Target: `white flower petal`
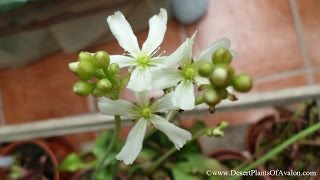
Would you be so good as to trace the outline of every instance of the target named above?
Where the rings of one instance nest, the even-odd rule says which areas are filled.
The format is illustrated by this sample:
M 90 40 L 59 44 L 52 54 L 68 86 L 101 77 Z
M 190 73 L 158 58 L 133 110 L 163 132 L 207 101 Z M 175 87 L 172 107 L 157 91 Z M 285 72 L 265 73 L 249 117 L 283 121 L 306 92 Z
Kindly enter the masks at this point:
M 136 115 L 136 106 L 133 104 L 127 101 L 123 100 L 112 100 L 108 98 L 103 97 L 98 99 L 98 107 L 102 115 L 118 115 L 126 117 L 135 117 Z
M 181 63 L 179 63 L 180 65 L 187 64 L 191 64 L 192 56 L 192 48 L 194 43 L 194 39 L 197 32 L 195 32 L 192 36 L 192 37 L 188 39 L 188 42 L 186 46 L 184 55 L 181 61 L 178 61 Z
M 152 88 L 151 75 L 150 68 L 146 67 L 144 68 L 136 67 L 136 68 L 132 73 L 128 84 L 127 87 L 128 88 L 132 90 L 140 92 L 145 90 L 149 90 Z
M 152 53 L 162 42 L 163 41 L 167 26 L 167 13 L 165 9 L 162 8 L 161 7 L 160 12 L 158 15 L 154 15 L 149 21 L 149 33 L 147 39 L 143 45 L 141 50 L 149 55 L 153 54 Z
M 199 76 L 197 76 L 194 78 L 197 84 L 201 85 L 206 84 L 210 84 L 210 80 L 209 82 L 208 78 L 206 78 Z
M 174 92 L 173 103 L 174 105 L 179 107 L 184 110 L 190 110 L 194 108 L 195 106 L 195 98 L 193 85 L 192 81 L 182 81 L 176 88 Z
M 179 127 L 178 127 L 171 123 L 166 120 L 160 116 L 156 115 L 154 115 L 154 116 L 151 120 L 152 124 L 159 130 L 166 134 L 169 139 L 173 142 L 176 148 L 176 149 L 180 150 L 186 143 L 187 141 L 192 139 L 192 137 L 191 133 Z
M 135 95 L 137 99 L 139 105 L 144 106 L 142 107 L 146 107 L 149 106 L 149 102 L 148 91 L 142 91 L 140 92 L 135 92 Z
M 182 77 L 179 71 L 179 70 L 172 68 L 167 68 L 161 69 L 163 68 L 159 68 L 153 72 L 152 75 L 152 80 L 153 86 L 157 89 L 163 89 L 175 86 L 179 83 L 178 82 L 182 80 Z
M 131 130 L 128 135 L 126 142 L 124 146 L 116 157 L 116 159 L 121 160 L 127 165 L 132 164 L 139 154 L 142 148 L 143 142 L 144 137 L 145 135 L 147 124 L 147 120 L 141 118 L 138 121 L 135 125 Z
M 160 57 L 154 57 L 150 59 L 150 61 L 149 65 L 153 66 L 162 67 L 166 67 L 165 64 L 166 61 L 165 61 L 167 57 L 168 56 L 162 56 Z
M 119 64 L 119 66 L 120 68 L 125 67 L 132 66 L 134 63 L 134 59 L 131 57 L 120 55 L 111 55 L 109 56 L 110 58 L 110 63 L 115 63 Z
M 191 62 L 192 53 L 192 49 L 193 39 L 191 39 L 187 38 L 178 48 L 177 50 L 170 55 L 164 59 L 164 63 L 159 65 L 159 67 L 165 67 L 163 68 L 170 67 L 171 67 L 178 63 L 181 64 L 182 60 L 184 62 L 188 62 L 189 65 Z M 191 47 L 190 45 L 191 43 Z
M 196 60 L 198 61 L 207 60 L 211 61 L 212 56 L 215 51 L 221 48 L 225 48 L 229 49 L 231 45 L 231 43 L 229 39 L 225 38 L 221 39 L 215 42 L 207 49 L 202 52 Z
M 131 27 L 121 12 L 117 11 L 112 15 L 107 18 L 107 21 L 109 25 L 110 29 L 112 33 L 118 41 L 119 45 L 131 54 L 134 55 L 140 52 L 140 51 L 137 39 L 133 32 Z
M 173 105 L 172 99 L 173 97 L 173 93 L 169 93 L 167 94 L 166 94 L 162 97 L 154 102 L 151 106 L 150 108 L 151 108 L 153 112 L 165 112 L 171 110 L 177 110 L 180 108 L 178 107 Z

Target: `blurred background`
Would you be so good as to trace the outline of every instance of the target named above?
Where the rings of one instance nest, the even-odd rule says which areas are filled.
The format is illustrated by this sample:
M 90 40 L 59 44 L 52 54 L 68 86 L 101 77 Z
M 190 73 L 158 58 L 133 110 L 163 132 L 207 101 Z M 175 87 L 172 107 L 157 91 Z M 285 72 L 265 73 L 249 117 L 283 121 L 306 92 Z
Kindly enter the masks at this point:
M 237 56 L 233 63 L 238 72 L 246 72 L 252 75 L 255 81 L 253 92 L 262 92 L 315 84 L 320 82 L 320 52 L 317 47 L 320 40 L 320 0 L 279 0 L 275 1 L 265 0 L 208 0 L 191 1 L 173 0 L 98 0 L 94 1 L 82 0 L 35 0 L 13 1 L 1 0 L 0 6 L 0 126 L 39 121 L 45 121 L 46 119 L 98 112 L 94 97 L 85 98 L 75 95 L 72 91 L 72 87 L 77 78 L 68 70 L 68 63 L 75 61 L 79 52 L 84 51 L 94 52 L 100 50 L 106 51 L 110 54 L 119 54 L 124 53 L 110 32 L 105 20 L 107 16 L 118 10 L 122 11 L 132 26 L 141 45 L 148 35 L 148 19 L 162 7 L 168 10 L 170 17 L 165 38 L 160 51 L 170 54 L 188 37 L 197 31 L 193 53 L 198 54 L 219 38 L 228 37 L 232 43 L 231 48 L 237 52 Z M 213 125 L 222 120 L 227 120 L 234 124 L 246 124 L 255 122 L 266 115 L 274 112 L 273 108 L 261 108 L 229 112 L 218 112 L 205 118 L 205 122 L 209 125 Z M 84 133 L 63 136 L 76 146 L 92 141 L 96 136 L 95 132 Z M 191 121 L 186 121 L 186 126 Z

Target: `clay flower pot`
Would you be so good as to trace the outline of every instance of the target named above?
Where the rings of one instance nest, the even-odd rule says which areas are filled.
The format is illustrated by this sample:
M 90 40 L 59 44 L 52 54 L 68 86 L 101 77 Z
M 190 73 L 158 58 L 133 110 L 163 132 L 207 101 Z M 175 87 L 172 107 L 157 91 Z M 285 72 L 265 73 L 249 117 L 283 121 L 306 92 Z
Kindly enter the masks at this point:
M 60 180 L 59 173 L 56 169 L 58 166 L 58 162 L 54 154 L 50 148 L 44 141 L 38 140 L 33 140 L 29 141 L 26 141 L 13 143 L 4 148 L 2 152 L 2 156 L 9 156 L 17 154 L 21 154 L 21 163 L 24 163 L 24 166 L 34 165 L 36 163 L 32 160 L 37 160 L 35 159 L 27 159 L 25 158 L 32 157 L 32 152 L 41 154 L 42 156 L 46 158 L 45 167 L 43 167 L 42 171 L 42 175 L 50 176 L 50 180 Z M 5 178 L 7 175 L 7 170 L 0 169 L 0 177 Z M 26 178 L 30 178 L 29 176 Z M 50 169 L 47 168 L 49 167 Z

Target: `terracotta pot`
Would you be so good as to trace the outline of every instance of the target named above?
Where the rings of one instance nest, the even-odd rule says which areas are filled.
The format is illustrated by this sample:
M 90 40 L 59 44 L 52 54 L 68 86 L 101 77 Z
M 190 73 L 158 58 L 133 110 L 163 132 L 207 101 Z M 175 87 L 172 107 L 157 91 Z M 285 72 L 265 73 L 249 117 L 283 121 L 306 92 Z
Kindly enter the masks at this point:
M 261 134 L 268 136 L 268 135 L 272 135 L 272 129 L 276 122 L 276 118 L 274 115 L 270 115 L 263 118 L 259 121 L 251 126 L 249 130 L 248 131 L 246 141 L 246 145 L 247 151 L 248 149 L 250 153 L 253 154 L 255 153 L 256 145 L 257 140 Z
M 44 141 L 38 140 L 30 140 L 32 141 L 27 141 L 17 142 L 10 144 L 3 149 L 2 154 L 3 156 L 7 156 L 13 154 L 11 153 L 17 149 L 17 147 L 18 147 L 25 144 L 32 144 L 37 146 L 44 150 L 50 159 L 55 169 L 56 168 L 58 167 L 58 161 L 50 148 Z M 54 180 L 60 180 L 59 173 L 58 171 L 55 171 L 53 177 L 54 175 Z M 5 170 L 1 170 L 0 168 L 0 177 L 6 177 L 7 173 Z
M 228 149 L 221 149 L 219 150 L 212 152 L 214 153 L 209 154 L 209 157 L 211 157 L 221 162 L 229 160 L 243 160 L 243 161 L 247 160 L 247 157 L 243 155 L 240 151 Z

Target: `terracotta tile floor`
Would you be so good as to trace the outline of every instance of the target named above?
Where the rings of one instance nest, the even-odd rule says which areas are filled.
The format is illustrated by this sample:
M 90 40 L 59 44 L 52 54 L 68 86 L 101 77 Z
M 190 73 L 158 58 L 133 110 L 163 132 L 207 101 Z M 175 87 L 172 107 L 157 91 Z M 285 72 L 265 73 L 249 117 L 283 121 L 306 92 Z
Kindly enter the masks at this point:
M 256 78 L 262 77 L 286 71 L 303 68 L 303 62 L 301 57 L 296 32 L 288 1 L 272 1 L 264 0 L 260 1 L 250 0 L 240 0 L 236 1 L 230 0 L 222 1 L 209 1 L 209 8 L 206 16 L 201 21 L 194 25 L 187 27 L 188 34 L 191 35 L 194 31 L 198 31 L 196 39 L 195 52 L 198 53 L 207 48 L 213 42 L 223 37 L 228 37 L 232 43 L 232 48 L 239 54 L 233 63 L 238 70 L 250 73 Z
M 320 10 L 319 12 L 320 5 L 320 1 L 316 0 L 296 0 L 297 5 L 301 18 L 301 22 L 304 35 L 305 44 L 307 49 L 308 56 L 310 60 L 312 65 L 320 65 L 320 57 L 319 44 L 318 44 L 320 40 Z
M 315 82 L 320 83 L 320 54 L 318 50 L 318 42 L 320 42 L 320 10 L 320 4 L 318 0 L 288 0 L 276 1 L 262 0 L 258 1 L 254 0 L 234 0 L 215 1 L 211 0 L 209 4 L 207 14 L 196 24 L 189 26 L 183 26 L 172 20 L 168 23 L 168 30 L 160 51 L 165 51 L 168 55 L 181 44 L 183 35 L 190 36 L 197 30 L 196 40 L 194 50 L 196 54 L 207 47 L 214 41 L 224 37 L 231 38 L 232 48 L 239 53 L 233 64 L 239 72 L 248 72 L 253 76 L 256 82 L 253 91 L 257 92 L 273 90 L 310 84 L 310 75 L 314 76 Z M 76 79 L 67 68 L 67 64 L 75 59 L 76 55 L 65 55 L 60 52 L 44 58 L 38 62 L 16 70 L 8 70 L 0 72 L 0 82 L 6 124 L 28 122 L 52 117 L 56 117 L 89 112 L 87 99 L 72 94 L 71 88 Z M 222 120 L 228 119 L 234 124 L 253 122 L 263 116 L 273 112 L 271 108 L 264 108 L 228 113 L 222 112 L 206 117 L 206 121 L 209 125 L 213 125 Z M 105 50 L 112 54 L 116 54 L 124 52 L 115 41 L 87 49 L 90 51 Z M 147 36 L 147 31 L 136 33 L 141 46 Z M 299 24 L 295 17 L 300 18 L 303 31 L 302 35 L 298 33 Z M 306 48 L 306 56 L 302 54 L 301 47 Z M 297 13 L 292 10 L 293 4 L 297 6 Z M 72 135 L 71 139 L 78 135 Z M 309 63 L 310 67 L 305 65 Z M 310 70 L 311 74 L 306 72 Z
M 73 83 L 76 81 L 76 77 L 71 73 L 69 71 L 67 64 L 75 59 L 75 56 L 67 56 L 60 53 L 48 57 L 36 63 L 34 63 L 18 69 L 2 71 L 0 74 L 0 78 L 5 118 L 6 124 L 21 123 L 55 117 L 60 117 L 74 114 L 83 113 L 88 111 L 87 103 L 84 98 L 80 98 L 73 93 L 72 90 Z

